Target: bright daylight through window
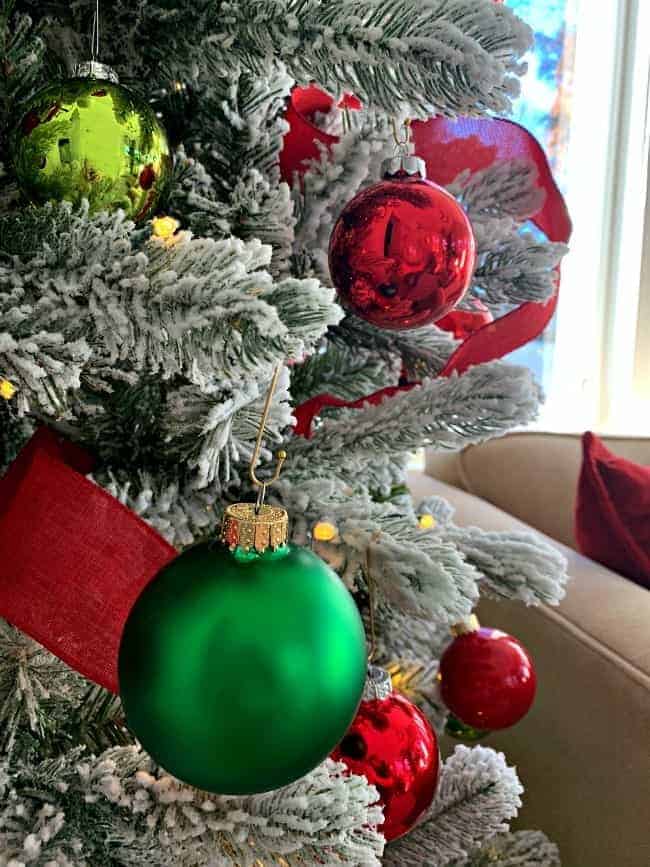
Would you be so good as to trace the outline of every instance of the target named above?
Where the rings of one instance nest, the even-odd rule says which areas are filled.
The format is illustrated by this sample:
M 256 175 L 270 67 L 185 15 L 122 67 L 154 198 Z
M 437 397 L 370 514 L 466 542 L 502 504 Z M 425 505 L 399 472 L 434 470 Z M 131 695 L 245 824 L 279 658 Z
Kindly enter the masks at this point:
M 650 31 L 650 5 L 636 0 L 610 0 L 598 5 L 598 14 L 583 0 L 506 0 L 535 30 L 536 40 L 514 117 L 536 135 L 548 154 L 557 182 L 565 195 L 574 226 L 570 252 L 562 266 L 562 281 L 557 316 L 541 338 L 516 353 L 514 358 L 534 370 L 548 397 L 537 425 L 550 430 L 581 431 L 589 427 L 626 434 L 647 432 L 650 419 L 650 343 L 648 331 L 650 318 L 649 236 L 646 208 L 647 142 L 648 40 L 640 37 Z

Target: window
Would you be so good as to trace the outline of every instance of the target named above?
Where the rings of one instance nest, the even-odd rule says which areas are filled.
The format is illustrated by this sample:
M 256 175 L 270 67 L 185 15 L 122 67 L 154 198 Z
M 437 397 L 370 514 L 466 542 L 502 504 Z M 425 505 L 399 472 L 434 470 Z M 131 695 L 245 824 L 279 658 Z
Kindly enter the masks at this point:
M 538 137 L 549 154 L 558 181 L 566 197 L 574 225 L 571 251 L 563 266 L 562 286 L 556 321 L 541 339 L 516 353 L 516 359 L 532 367 L 549 395 L 540 423 L 548 429 L 581 431 L 589 427 L 620 433 L 650 433 L 650 200 L 646 194 L 648 167 L 647 115 L 650 50 L 650 4 L 645 0 L 603 0 L 596 5 L 586 0 L 506 0 L 536 31 L 537 40 L 515 117 Z
M 522 81 L 522 94 L 516 104 L 513 119 L 531 131 L 543 146 L 549 159 L 555 178 L 562 191 L 566 196 L 568 181 L 566 168 L 570 126 L 576 31 L 576 0 L 508 0 L 508 5 L 532 27 L 535 33 L 535 44 L 527 58 L 529 71 Z M 540 338 L 524 347 L 510 357 L 512 361 L 530 367 L 547 393 L 551 386 L 555 350 L 557 317 Z

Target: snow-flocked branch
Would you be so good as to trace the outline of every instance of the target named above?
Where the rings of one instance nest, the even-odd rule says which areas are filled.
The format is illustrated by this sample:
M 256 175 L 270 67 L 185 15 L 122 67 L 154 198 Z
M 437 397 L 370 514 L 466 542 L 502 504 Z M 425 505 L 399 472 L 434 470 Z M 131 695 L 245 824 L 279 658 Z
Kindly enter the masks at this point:
M 486 0 L 392 0 L 382 3 L 377 0 L 336 0 L 325 5 L 313 0 L 248 0 L 234 4 L 212 0 L 180 0 L 172 5 L 160 0 L 135 6 L 122 0 L 113 5 L 105 31 L 108 59 L 124 69 L 132 79 L 146 80 L 147 73 L 160 83 L 177 79 L 200 84 L 226 69 L 241 68 L 258 77 L 267 74 L 270 63 L 283 64 L 299 83 L 318 82 L 327 89 L 353 91 L 366 103 L 394 113 L 407 105 L 422 116 L 437 113 L 464 115 L 507 112 L 519 91 L 518 78 L 525 70 L 522 58 L 531 43 L 532 31 L 508 9 Z M 91 11 L 78 6 L 71 9 L 60 0 L 46 4 L 66 26 L 84 34 L 90 32 Z M 35 15 L 40 6 L 33 0 L 29 2 Z
M 385 867 L 405 867 L 416 864 L 420 867 L 444 867 L 455 860 L 466 858 L 472 850 L 498 833 L 509 830 L 508 821 L 517 815 L 521 802 L 520 796 L 523 789 L 513 768 L 508 767 L 502 754 L 481 746 L 472 747 L 458 746 L 453 754 L 444 764 L 436 798 L 429 814 L 409 835 L 388 848 L 384 861 Z
M 292 441 L 292 475 L 309 474 L 311 463 L 317 454 L 320 462 L 335 468 L 340 475 L 353 480 L 362 456 L 365 465 L 368 455 L 372 455 L 373 469 L 379 478 L 382 467 L 396 453 L 409 452 L 426 445 L 438 449 L 458 449 L 472 442 L 478 442 L 530 421 L 537 412 L 537 393 L 529 370 L 498 361 L 470 368 L 465 374 L 425 381 L 409 391 L 398 394 L 376 406 L 367 405 L 361 410 L 338 410 L 335 417 L 324 421 L 311 439 Z
M 449 867 L 541 867 L 561 867 L 560 854 L 557 846 L 548 839 L 545 834 L 540 831 L 518 831 L 498 835 L 467 857 L 446 866 Z
M 315 865 L 328 858 L 357 867 L 379 867 L 384 841 L 375 829 L 383 821 L 376 790 L 362 777 L 347 774 L 345 767 L 328 760 L 297 783 L 280 790 L 251 798 L 225 798 L 204 793 L 180 783 L 160 770 L 136 747 L 115 747 L 95 758 L 78 749 L 10 776 L 0 768 L 0 792 L 4 805 L 0 817 L 0 851 L 5 863 L 73 865 L 103 863 L 106 853 L 105 829 L 110 828 L 110 851 L 113 864 L 148 867 L 200 867 L 217 863 L 222 867 L 253 867 L 260 859 L 269 864 Z

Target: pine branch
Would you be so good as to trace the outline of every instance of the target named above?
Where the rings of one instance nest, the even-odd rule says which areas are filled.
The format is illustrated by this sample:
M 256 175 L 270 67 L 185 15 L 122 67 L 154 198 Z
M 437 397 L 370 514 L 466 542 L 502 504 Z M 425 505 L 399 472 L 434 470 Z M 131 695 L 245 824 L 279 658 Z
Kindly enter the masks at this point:
M 561 867 L 560 854 L 557 846 L 553 843 L 541 831 L 520 831 L 512 833 L 499 835 L 491 840 L 467 858 L 446 866 L 448 867 L 502 867 Z
M 94 758 L 77 749 L 52 760 L 13 771 L 6 769 L 0 780 L 5 807 L 0 814 L 0 860 L 9 865 L 11 858 L 21 858 L 20 863 L 71 865 L 80 864 L 155 867 L 200 867 L 218 863 L 222 867 L 252 867 L 261 860 L 270 865 L 304 865 L 314 867 L 327 859 L 357 867 L 379 867 L 384 840 L 375 829 L 382 820 L 381 808 L 374 806 L 379 795 L 362 777 L 349 775 L 343 766 L 327 761 L 297 783 L 275 792 L 247 798 L 225 798 L 196 791 L 156 769 L 146 755 L 135 747 L 115 747 Z
M 498 598 L 517 599 L 528 605 L 558 605 L 564 596 L 568 579 L 566 558 L 553 546 L 534 533 L 522 532 L 487 532 L 475 527 L 458 527 L 453 522 L 454 509 L 442 497 L 432 496 L 418 503 L 417 514 L 432 514 L 437 522 L 430 532 L 453 544 L 482 575 L 481 592 Z
M 531 43 L 531 30 L 508 9 L 484 0 L 428 0 L 424 4 L 415 0 L 336 0 L 325 5 L 313 0 L 248 0 L 236 4 L 211 0 L 186 0 L 149 2 L 135 6 L 119 0 L 106 24 L 105 40 L 114 56 L 108 58 L 134 80 L 165 83 L 177 79 L 206 81 L 227 69 L 244 68 L 255 76 L 266 76 L 273 64 L 284 63 L 294 79 L 306 83 L 313 80 L 334 91 L 344 89 L 353 91 L 366 103 L 394 113 L 408 106 L 424 117 L 436 113 L 459 115 L 507 112 L 518 91 L 518 77 L 525 69 L 521 59 Z M 33 11 L 54 12 L 61 22 L 80 33 L 90 33 L 90 11 L 79 4 L 71 9 L 61 0 L 39 4 L 30 0 Z
M 435 376 L 440 373 L 446 362 L 458 344 L 449 333 L 434 326 L 429 326 L 406 331 L 389 331 L 377 328 L 349 314 L 341 323 L 328 331 L 328 338 L 340 347 L 353 346 L 360 346 L 382 355 L 398 355 L 402 360 L 408 380 L 413 381 Z
M 291 384 L 292 398 L 296 406 L 316 395 L 325 392 L 345 400 L 353 401 L 365 397 L 386 386 L 397 385 L 402 371 L 402 360 L 396 355 L 388 355 L 384 358 L 369 350 L 340 343 L 326 342 L 319 351 L 292 369 Z
M 461 376 L 453 375 L 444 379 L 426 380 L 421 386 L 386 399 L 379 406 L 368 406 L 360 410 L 338 410 L 335 418 L 325 419 L 311 439 L 291 441 L 292 456 L 291 471 L 294 479 L 308 478 L 317 457 L 319 463 L 354 484 L 367 473 L 378 479 L 397 454 L 428 446 L 440 449 L 453 449 L 497 435 L 534 418 L 538 403 L 538 393 L 529 370 L 498 361 L 473 367 Z M 367 455 L 372 455 L 372 464 L 368 466 Z
M 463 618 L 472 610 L 478 599 L 477 572 L 464 559 L 455 547 L 436 537 L 419 530 L 414 514 L 390 503 L 378 503 L 358 486 L 355 491 L 347 490 L 336 477 L 302 480 L 297 484 L 291 484 L 291 473 L 287 472 L 275 491 L 274 498 L 288 510 L 292 518 L 292 537 L 296 544 L 305 544 L 312 526 L 325 518 L 334 522 L 339 536 L 330 543 L 314 543 L 314 548 L 342 577 L 347 586 L 354 590 L 366 589 L 366 570 L 371 571 L 379 602 L 392 611 L 404 613 L 414 618 L 448 625 Z
M 527 160 L 500 160 L 484 170 L 473 173 L 465 172 L 446 188 L 456 196 L 472 221 L 508 217 L 519 223 L 523 223 L 541 210 L 545 200 L 545 192 L 539 185 L 539 175 L 535 164 Z
M 509 218 L 474 221 L 473 226 L 478 248 L 478 257 L 472 283 L 472 292 L 490 305 L 497 306 L 505 304 L 516 305 L 527 302 L 544 302 L 555 293 L 557 286 L 556 268 L 568 250 L 567 245 L 537 239 L 531 232 L 521 232 L 519 227 Z
M 505 113 L 518 90 L 515 76 L 522 72 L 519 60 L 530 44 L 531 32 L 509 10 L 474 0 L 429 0 L 424 4 L 410 0 L 392 0 L 385 2 L 336 0 L 324 6 L 309 0 L 294 0 L 254 2 L 250 0 L 231 7 L 221 33 L 214 33 L 212 42 L 224 44 L 257 75 L 263 71 L 265 59 L 273 55 L 284 63 L 296 79 L 303 82 L 314 80 L 331 89 L 352 89 L 364 103 L 392 112 L 403 110 L 406 104 L 422 115 L 445 113 L 465 115 L 490 111 Z
M 565 595 L 565 586 L 568 580 L 566 559 L 552 546 L 531 533 L 508 533 L 486 532 L 474 527 L 459 528 L 452 525 L 442 531 L 443 538 L 457 547 L 461 551 L 468 562 L 473 564 L 482 575 L 481 590 L 488 595 L 500 598 L 518 599 L 529 605 L 547 604 L 558 605 Z
M 233 380 L 252 375 L 265 377 L 281 359 L 302 356 L 340 316 L 331 292 L 313 280 L 283 279 L 276 283 L 268 271 L 272 250 L 256 241 L 193 239 L 186 233 L 170 246 L 156 239 L 146 242 L 120 214 L 88 219 L 84 212 L 74 216 L 66 205 L 43 209 L 43 220 L 59 227 L 39 249 L 36 239 L 21 242 L 37 248 L 35 253 L 0 266 L 0 295 L 5 333 L 0 346 L 0 364 L 4 376 L 14 379 L 25 401 L 50 413 L 64 405 L 65 391 L 78 386 L 82 368 L 96 379 L 100 368 L 122 366 L 166 379 L 179 375 L 201 388 L 212 386 L 215 369 Z
M 9 132 L 11 124 L 15 122 L 16 107 L 34 88 L 41 73 L 44 50 L 44 45 L 39 27 L 34 27 L 29 16 L 16 11 L 17 0 L 0 0 L 0 133 L 0 206 L 0 211 L 5 211 L 17 198 L 14 185 L 4 175 L 3 165 L 10 162 L 7 150 L 10 138 Z
M 63 663 L 34 641 L 0 618 L 0 724 L 2 731 L 0 742 L 0 751 L 4 754 L 14 753 L 22 731 L 27 732 L 36 740 L 45 742 L 51 733 L 52 703 L 56 702 L 69 708 L 78 696 L 77 678 Z
M 231 234 L 246 241 L 256 238 L 273 248 L 272 274 L 288 272 L 293 238 L 294 213 L 288 187 L 280 183 L 279 157 L 286 125 L 282 114 L 292 81 L 284 72 L 277 70 L 264 77 L 255 78 L 230 68 L 212 77 L 208 87 L 195 91 L 194 98 L 198 106 L 186 119 L 184 146 L 178 153 L 176 180 L 171 193 L 171 208 L 185 226 L 198 233 L 216 238 Z
M 437 795 L 432 808 L 426 819 L 407 836 L 388 848 L 384 861 L 385 867 L 406 867 L 415 864 L 425 867 L 443 867 L 468 856 L 471 851 L 500 832 L 508 830 L 508 820 L 516 816 L 521 803 L 520 796 L 523 791 L 514 769 L 507 766 L 503 755 L 480 745 L 471 749 L 458 745 L 453 754 L 444 764 Z

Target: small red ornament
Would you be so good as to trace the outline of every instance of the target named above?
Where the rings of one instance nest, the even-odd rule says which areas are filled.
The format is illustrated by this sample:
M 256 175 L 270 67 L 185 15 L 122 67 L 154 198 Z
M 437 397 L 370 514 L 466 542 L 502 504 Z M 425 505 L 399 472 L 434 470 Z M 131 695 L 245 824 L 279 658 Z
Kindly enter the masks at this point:
M 457 309 L 452 311 L 440 320 L 435 323 L 437 327 L 452 333 L 455 339 L 460 340 L 464 340 L 471 334 L 483 326 L 493 322 L 493 317 L 491 311 L 478 299 L 474 299 L 472 305 L 472 309 Z
M 441 697 L 449 709 L 463 724 L 481 730 L 496 730 L 510 727 L 522 719 L 532 706 L 536 690 L 536 675 L 532 659 L 524 647 L 514 637 L 495 629 L 480 627 L 473 617 L 471 625 L 461 627 L 466 631 L 460 632 L 445 651 L 440 662 L 439 676 Z
M 350 729 L 332 755 L 333 760 L 344 762 L 352 773 L 365 776 L 369 783 L 377 787 L 384 812 L 384 824 L 379 829 L 389 842 L 407 833 L 417 822 L 432 802 L 437 787 L 440 761 L 436 736 L 430 724 L 422 712 L 404 696 L 392 692 L 390 676 L 383 670 L 371 666 L 364 700 Z
M 432 323 L 446 315 L 463 297 L 470 284 L 476 257 L 475 242 L 470 222 L 455 198 L 442 188 L 425 179 L 424 163 L 415 157 L 404 156 L 388 162 L 382 181 L 358 193 L 346 206 L 339 217 L 330 240 L 329 259 L 331 276 L 343 305 L 360 317 L 378 327 L 395 330 L 413 328 Z

